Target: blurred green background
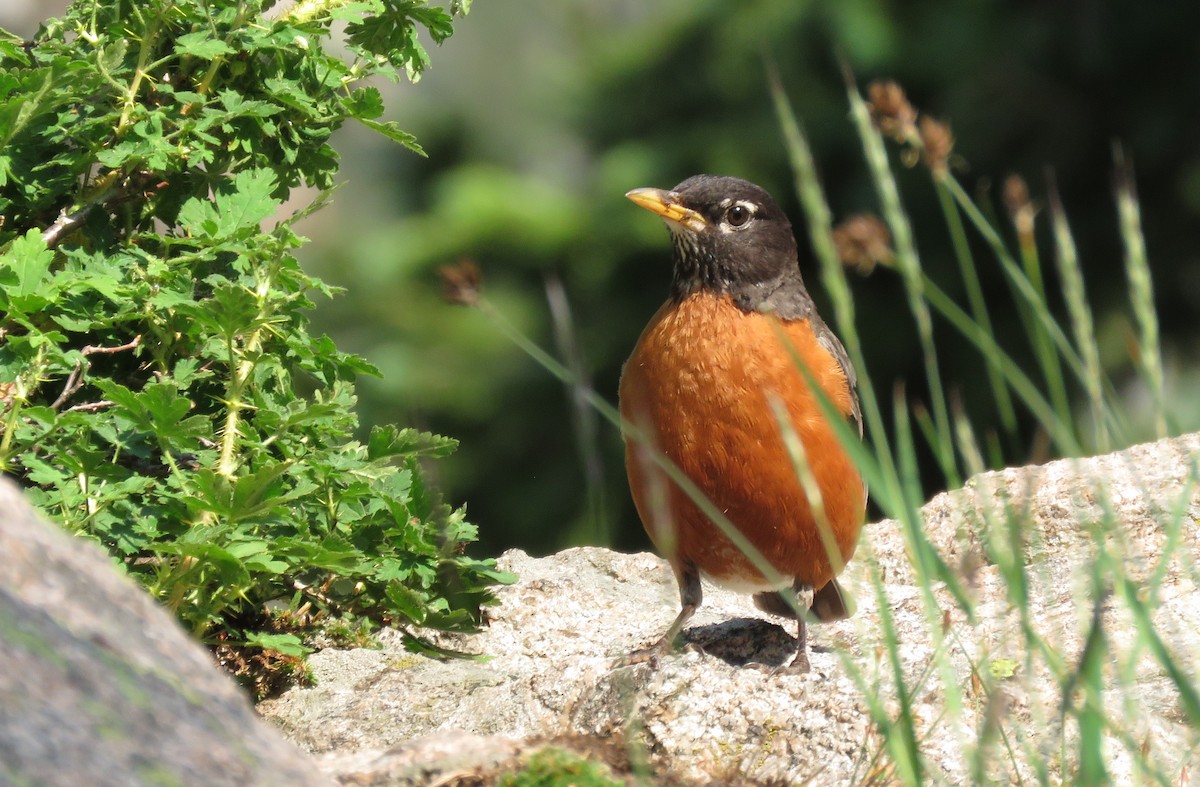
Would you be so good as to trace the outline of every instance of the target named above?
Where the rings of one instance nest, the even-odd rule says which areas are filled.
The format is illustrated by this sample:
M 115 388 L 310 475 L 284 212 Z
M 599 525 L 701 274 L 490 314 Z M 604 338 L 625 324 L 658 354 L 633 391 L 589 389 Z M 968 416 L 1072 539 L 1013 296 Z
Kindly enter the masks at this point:
M 626 549 L 648 547 L 626 490 L 620 441 L 614 429 L 575 405 L 570 392 L 503 337 L 476 311 L 451 307 L 440 300 L 436 268 L 466 258 L 481 265 L 486 296 L 522 331 L 560 357 L 575 353 L 596 391 L 614 401 L 620 366 L 669 285 L 669 243 L 662 223 L 625 201 L 623 192 L 638 186 L 668 187 L 699 171 L 737 175 L 760 183 L 779 199 L 804 234 L 765 75 L 764 57 L 772 58 L 814 149 L 836 220 L 877 206 L 850 122 L 838 57 L 849 63 L 861 85 L 883 76 L 899 80 L 918 109 L 949 122 L 956 137 L 957 177 L 1003 216 L 999 187 L 1009 173 L 1021 174 L 1042 204 L 1051 172 L 1075 232 L 1108 371 L 1134 414 L 1148 412 L 1132 440 L 1152 437 L 1146 394 L 1132 375 L 1125 275 L 1112 191 L 1114 143 L 1133 161 L 1162 325 L 1174 430 L 1200 429 L 1200 256 L 1195 239 L 1200 213 L 1200 8 L 1195 3 L 1095 2 L 968 2 L 629 0 L 477 0 L 450 40 L 432 53 L 433 66 L 419 84 L 390 87 L 388 116 L 416 134 L 430 156 L 424 160 L 357 127 L 340 131 L 346 185 L 300 229 L 313 241 L 299 255 L 311 271 L 349 292 L 319 306 L 313 321 L 342 347 L 378 364 L 385 377 L 360 381 L 362 423 L 409 423 L 461 439 L 459 452 L 432 468 L 448 502 L 464 502 L 481 531 L 480 554 L 518 545 L 537 554 L 580 543 L 608 543 Z M 924 396 L 916 335 L 895 274 L 881 270 L 853 281 L 870 377 L 885 396 L 902 380 L 914 402 Z M 944 221 L 926 170 L 901 168 L 900 180 L 925 268 L 962 300 Z M 941 324 L 937 336 L 946 384 L 961 395 L 976 429 L 984 434 L 997 423 L 981 362 L 958 336 Z M 985 265 L 980 272 L 998 337 L 1022 336 L 999 269 Z M 1035 423 L 1025 422 L 1021 439 L 1002 443 L 1004 463 L 1040 460 Z M 1045 222 L 1038 222 L 1053 307 L 1061 314 Z M 826 303 L 808 259 L 801 258 L 819 306 Z M 937 491 L 940 477 L 931 466 L 926 491 Z M 1029 353 L 1012 344 L 1013 353 L 1032 370 Z

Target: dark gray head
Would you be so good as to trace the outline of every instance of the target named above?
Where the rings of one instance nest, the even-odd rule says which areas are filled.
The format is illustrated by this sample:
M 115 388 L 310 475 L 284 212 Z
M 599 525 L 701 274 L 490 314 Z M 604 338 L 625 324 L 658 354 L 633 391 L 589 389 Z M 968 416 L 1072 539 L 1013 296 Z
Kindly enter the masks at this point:
M 787 319 L 806 317 L 813 308 L 799 272 L 796 243 L 787 217 L 766 190 L 747 181 L 727 176 L 700 175 L 687 179 L 669 191 L 647 188 L 631 190 L 626 196 L 639 205 L 663 217 L 671 232 L 674 250 L 674 278 L 671 295 L 677 300 L 702 290 L 730 295 L 739 307 L 749 311 L 772 311 Z

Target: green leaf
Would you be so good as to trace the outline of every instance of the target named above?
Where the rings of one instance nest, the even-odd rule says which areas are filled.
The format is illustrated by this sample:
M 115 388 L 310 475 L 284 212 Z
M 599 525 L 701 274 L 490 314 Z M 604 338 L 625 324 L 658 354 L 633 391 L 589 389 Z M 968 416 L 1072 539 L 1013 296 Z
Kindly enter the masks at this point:
M 405 69 L 411 80 L 416 81 L 429 62 L 428 54 L 418 39 L 417 24 L 424 26 L 435 43 L 441 43 L 453 33 L 452 17 L 442 9 L 425 5 L 423 0 L 399 0 L 395 5 L 395 13 L 377 14 L 365 17 L 347 26 L 348 40 L 351 47 L 360 49 L 372 55 L 384 57 L 395 67 Z
M 211 512 L 230 523 L 267 518 L 287 509 L 288 504 L 311 493 L 315 487 L 310 481 L 288 476 L 292 463 L 280 462 L 254 473 L 249 473 L 232 480 L 205 467 L 192 475 L 192 484 L 196 495 L 190 498 L 189 503 L 194 510 Z
M 317 104 L 311 95 L 303 90 L 301 85 L 292 80 L 270 77 L 264 80 L 264 85 L 272 98 L 287 107 L 301 111 L 307 115 L 317 108 Z
M 88 257 L 82 264 L 80 268 L 70 271 L 70 277 L 64 282 L 63 289 L 69 292 L 89 290 L 99 293 L 114 302 L 121 302 L 129 290 L 123 279 L 122 271 L 119 265 L 105 255 L 97 254 Z
M 6 253 L 0 257 L 0 286 L 3 290 L 0 296 L 9 308 L 28 313 L 38 311 L 48 305 L 58 293 L 49 270 L 54 260 L 54 252 L 49 249 L 39 229 L 35 228 L 14 240 Z
M 259 647 L 265 650 L 272 650 L 287 656 L 302 657 L 314 651 L 314 649 L 303 644 L 302 640 L 294 634 L 283 633 L 285 634 L 251 631 L 246 631 L 244 637 L 245 644 Z
M 237 173 L 227 187 L 218 190 L 216 198 L 216 207 L 221 217 L 220 226 L 227 232 L 246 227 L 257 227 L 260 222 L 270 216 L 278 209 L 280 202 L 272 196 L 277 184 L 275 176 L 269 169 L 255 169 Z
M 172 376 L 173 380 L 181 389 L 185 389 L 190 385 L 196 374 L 199 364 L 197 360 L 193 358 L 181 358 L 175 364 Z
M 388 457 L 402 456 L 406 457 L 427 456 L 441 458 L 450 455 L 458 446 L 457 440 L 410 428 L 398 429 L 392 425 L 374 426 L 368 440 L 368 457 L 373 460 Z
M 373 87 L 354 90 L 345 102 L 347 109 L 351 115 L 361 120 L 379 117 L 384 112 L 383 100 L 379 90 Z
M 111 42 L 100 50 L 98 54 L 98 66 L 105 72 L 111 72 L 120 67 L 128 51 L 129 40 L 122 38 Z
M 128 388 L 109 379 L 99 378 L 94 382 L 106 398 L 114 403 L 113 416 L 125 416 L 133 428 L 142 432 L 163 444 L 168 444 L 178 450 L 195 449 L 196 439 L 211 433 L 211 426 L 207 419 L 200 417 L 184 418 L 193 407 L 193 402 L 179 394 L 174 381 L 166 379 L 156 381 L 145 386 L 141 392 L 134 392 Z
M 391 605 L 392 610 L 402 615 L 410 622 L 417 625 L 423 624 L 427 616 L 426 601 L 420 594 L 398 582 L 389 582 L 385 589 L 386 596 Z
M 347 540 L 333 536 L 327 536 L 318 541 L 313 541 L 301 538 L 281 538 L 275 544 L 280 553 L 288 555 L 294 562 L 309 568 L 317 568 L 340 573 L 361 573 L 366 564 L 365 556 Z
M 178 214 L 179 225 L 190 235 L 197 238 L 222 239 L 245 230 L 258 229 L 260 222 L 274 213 L 281 203 L 272 196 L 277 182 L 271 170 L 258 169 L 240 172 L 219 188 L 213 201 L 202 197 L 194 197 L 186 201 L 181 207 Z
M 177 220 L 181 228 L 189 235 L 200 238 L 214 238 L 218 236 L 219 218 L 216 208 L 211 201 L 203 197 L 193 197 L 182 205 L 177 216 Z
M 409 12 L 412 18 L 427 29 L 434 42 L 440 44 L 453 34 L 453 20 L 451 15 L 436 6 L 427 6 L 422 3 L 410 2 Z
M 192 489 L 198 494 L 188 499 L 189 507 L 195 510 L 214 514 L 225 519 L 229 518 L 232 512 L 232 486 L 228 479 L 208 468 L 202 468 L 192 476 Z
M 30 61 L 28 55 L 24 50 L 22 38 L 0 27 L 0 62 L 7 61 L 14 61 L 21 65 L 28 65 Z M 3 63 L 7 67 L 13 63 Z
M 989 665 L 989 671 L 992 676 L 1001 679 L 1008 679 L 1013 677 L 1016 673 L 1019 665 L 1016 661 L 1009 659 L 993 659 Z
M 229 547 L 229 552 L 242 561 L 248 570 L 263 572 L 279 575 L 289 570 L 289 564 L 285 561 L 274 558 L 273 553 L 273 544 L 265 540 L 258 539 L 234 542 Z
M 405 649 L 411 652 L 420 654 L 439 659 L 466 659 L 483 663 L 489 661 L 492 657 L 485 654 L 477 654 L 464 651 L 460 651 L 438 645 L 431 641 L 414 635 L 409 632 L 403 632 L 403 638 Z
M 174 50 L 177 54 L 184 54 L 210 60 L 216 57 L 233 54 L 235 50 L 223 41 L 213 37 L 210 30 L 203 30 L 183 35 L 176 39 Z
M 288 490 L 285 476 L 293 466 L 291 462 L 280 462 L 254 473 L 250 473 L 238 478 L 235 482 L 230 502 L 232 519 L 246 519 L 268 512 L 275 507 L 293 499 L 304 492 L 295 488 Z
M 178 311 L 202 325 L 215 331 L 223 338 L 230 340 L 253 329 L 261 320 L 258 304 L 253 294 L 244 288 L 225 284 L 217 287 L 209 299 L 196 303 L 189 301 L 177 303 Z
M 177 542 L 155 544 L 153 550 L 160 554 L 191 558 L 204 564 L 216 572 L 215 581 L 222 585 L 237 587 L 244 587 L 250 582 L 250 575 L 242 561 L 223 546 L 213 543 L 175 541 Z
M 458 567 L 472 571 L 498 584 L 505 585 L 515 584 L 520 578 L 517 574 L 496 568 L 494 560 L 469 560 L 465 559 L 458 562 Z
M 138 398 L 143 402 L 152 424 L 156 427 L 167 427 L 182 420 L 192 407 L 192 403 L 184 397 L 180 396 L 172 383 L 164 383 L 160 382 L 146 387 Z
M 425 152 L 417 142 L 415 136 L 402 130 L 394 120 L 386 123 L 382 123 L 362 117 L 357 117 L 360 123 L 422 156 L 426 156 Z
M 434 628 L 447 631 L 468 632 L 476 630 L 480 624 L 476 615 L 462 608 L 458 608 L 444 612 L 432 611 L 426 616 L 425 625 Z
M 264 232 L 264 226 L 298 188 L 311 186 L 326 194 L 335 186 L 339 162 L 332 135 L 350 117 L 418 152 L 414 137 L 383 118 L 384 98 L 369 80 L 405 69 L 414 80 L 428 64 L 427 43 L 451 35 L 450 15 L 419 0 L 375 0 L 313 5 L 308 19 L 261 13 L 261 4 L 176 0 L 164 16 L 135 3 L 71 2 L 60 20 L 48 20 L 28 44 L 0 30 L 0 380 L 21 380 L 19 408 L 4 435 L 4 456 L 35 502 L 80 534 L 100 542 L 197 636 L 301 655 L 307 651 L 297 633 L 273 630 L 299 621 L 268 618 L 267 603 L 296 596 L 296 580 L 312 585 L 323 615 L 336 625 L 407 619 L 464 630 L 478 624 L 478 608 L 503 573 L 462 553 L 476 532 L 459 511 L 449 516 L 424 480 L 418 458 L 445 456 L 455 441 L 394 427 L 375 432 L 367 445 L 357 442 L 355 380 L 378 369 L 309 329 L 310 297 L 336 291 L 305 272 L 291 252 L 303 244 L 293 225 L 325 202 L 319 199 Z M 86 205 L 86 218 L 50 248 L 37 230 Z M 84 355 L 80 347 L 116 347 L 142 336 L 136 350 Z
M 222 113 L 215 113 L 206 121 L 213 122 L 225 122 L 234 117 L 246 117 L 265 118 L 282 112 L 281 108 L 266 101 L 247 99 L 243 94 L 230 90 L 223 90 L 218 93 L 219 102 L 226 111 Z
M 56 60 L 48 67 L 38 68 L 27 75 L 19 92 L 15 92 L 0 103 L 0 148 L 17 138 L 37 118 L 65 100 L 65 96 L 57 90 L 72 69 L 65 61 Z

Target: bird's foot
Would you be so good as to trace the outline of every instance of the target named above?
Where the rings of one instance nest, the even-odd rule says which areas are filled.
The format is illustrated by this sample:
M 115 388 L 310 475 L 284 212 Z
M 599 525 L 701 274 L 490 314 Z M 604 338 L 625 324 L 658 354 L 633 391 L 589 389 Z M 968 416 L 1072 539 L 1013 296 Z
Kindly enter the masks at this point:
M 807 653 L 801 652 L 795 655 L 791 662 L 785 665 L 779 665 L 770 670 L 769 674 L 773 676 L 778 675 L 793 675 L 806 674 L 811 671 L 811 665 Z
M 797 654 L 789 663 L 781 664 L 773 664 L 757 661 L 746 662 L 745 667 L 759 671 L 770 677 L 781 675 L 795 675 L 806 674 L 811 671 L 811 665 L 806 654 Z
M 652 669 L 657 669 L 661 662 L 662 657 L 670 652 L 672 641 L 665 637 L 647 647 L 634 650 L 622 657 L 618 662 L 617 666 L 623 667 L 641 664 L 649 664 Z
M 617 666 L 621 667 L 642 664 L 649 664 L 653 670 L 660 666 L 662 658 L 669 654 L 673 650 L 674 641 L 664 637 L 648 647 L 637 649 L 624 656 L 618 661 Z M 695 652 L 703 655 L 705 651 L 701 645 L 693 642 L 688 642 L 681 647 L 680 651 Z

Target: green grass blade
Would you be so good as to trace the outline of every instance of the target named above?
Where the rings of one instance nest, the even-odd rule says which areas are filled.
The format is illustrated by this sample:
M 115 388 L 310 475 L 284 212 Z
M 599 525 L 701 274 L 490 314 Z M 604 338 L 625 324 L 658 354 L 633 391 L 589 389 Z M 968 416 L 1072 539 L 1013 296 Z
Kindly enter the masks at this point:
M 1029 200 L 1027 188 L 1023 180 L 1016 176 L 1010 176 L 1005 185 L 1005 200 L 1017 233 L 1019 254 L 1026 277 L 1042 303 L 1048 302 L 1040 257 L 1034 235 L 1034 223 L 1035 211 Z M 1029 338 L 1044 377 L 1054 409 L 1062 420 L 1069 422 L 1074 421 L 1062 366 L 1062 361 L 1046 328 L 1036 316 L 1034 308 L 1018 296 L 1016 302 L 1029 333 Z
M 824 195 L 810 148 L 776 72 L 768 63 L 769 84 L 795 180 L 795 188 L 808 223 L 809 238 L 819 264 L 822 283 L 833 304 L 835 326 L 852 364 L 859 373 L 858 390 L 866 427 L 865 431 L 880 464 L 882 477 L 890 480 L 896 477 L 887 431 L 865 361 L 861 340 L 856 328 L 854 303 L 850 288 L 836 250 L 832 234 L 832 215 Z
M 934 183 L 964 283 L 973 318 L 986 333 L 994 333 L 973 257 L 960 214 L 951 195 L 945 186 L 942 178 L 934 178 Z M 1016 415 L 1008 388 L 994 358 L 985 354 L 987 373 L 1002 427 L 1009 436 L 1016 434 Z
M 585 484 L 588 543 L 612 543 L 612 526 L 606 511 L 605 498 L 605 467 L 599 443 L 599 427 L 596 410 L 588 405 L 586 394 L 591 385 L 581 345 L 577 339 L 568 298 L 560 278 L 548 275 L 544 280 L 547 303 L 551 313 L 553 333 L 560 357 L 565 359 L 573 382 L 566 385 L 579 461 Z
M 1068 453 L 1078 453 L 1079 446 L 1069 423 L 1065 423 L 1056 418 L 1053 408 L 1037 386 L 997 343 L 994 336 L 986 331 L 977 323 L 939 287 L 927 278 L 924 284 L 924 291 L 929 303 L 958 330 L 984 353 L 993 358 L 1002 375 L 1020 399 L 1049 432 L 1052 439 Z
M 847 77 L 847 92 L 851 108 L 851 116 L 861 139 L 865 158 L 872 176 L 885 220 L 894 240 L 896 266 L 904 283 L 910 309 L 915 320 L 922 351 L 933 419 L 936 426 L 937 440 L 931 446 L 949 486 L 955 487 L 962 484 L 953 447 L 953 434 L 933 336 L 932 320 L 923 292 L 923 276 L 910 222 L 901 202 L 882 137 L 872 122 L 869 111 L 852 79 Z
M 947 178 L 947 184 L 959 205 L 992 248 L 1006 275 L 1021 297 L 1032 307 L 1035 321 L 1043 327 L 1053 342 L 1060 356 L 1083 386 L 1090 391 L 1100 390 L 1099 396 L 1089 393 L 1095 417 L 1105 424 L 1103 434 L 1114 430 L 1119 434 L 1128 434 L 1121 415 L 1110 402 L 1115 402 L 1116 398 L 1111 385 L 1098 363 L 1098 351 L 1095 347 L 1094 331 L 1090 333 L 1091 339 L 1077 337 L 1079 350 L 1072 346 L 1062 328 L 1051 314 L 1045 301 L 1008 252 L 996 230 L 955 181 Z M 1078 449 L 1073 451 L 1065 444 L 1059 443 L 1058 448 L 1064 454 L 1078 453 Z M 1083 356 L 1094 351 L 1096 362 L 1085 361 Z M 1075 306 L 1086 305 L 1086 300 L 1081 295 Z M 1068 421 L 1072 431 L 1078 434 L 1073 421 Z M 1062 238 L 1056 229 L 1056 243 Z M 1068 248 L 1074 256 L 1073 241 Z M 1077 437 L 1070 442 L 1079 445 Z M 1056 202 L 1052 192 L 1051 203 Z
M 1155 435 L 1160 438 L 1168 435 L 1165 408 L 1163 370 L 1157 314 L 1155 308 L 1152 282 L 1141 224 L 1140 211 L 1134 192 L 1132 166 L 1126 163 L 1119 147 L 1114 150 L 1117 169 L 1117 181 L 1116 194 L 1120 232 L 1125 248 L 1125 263 L 1132 307 L 1138 330 L 1138 365 L 1151 394 L 1155 409 L 1154 417 Z
M 1111 440 L 1103 392 L 1103 376 L 1091 309 L 1087 299 L 1075 244 L 1064 210 L 1053 183 L 1051 183 L 1049 194 L 1049 206 L 1056 251 L 1056 260 L 1060 281 L 1067 306 L 1075 342 L 1081 354 L 1082 372 L 1079 377 L 1085 389 L 1093 424 L 1095 447 L 1101 451 L 1110 450 Z

